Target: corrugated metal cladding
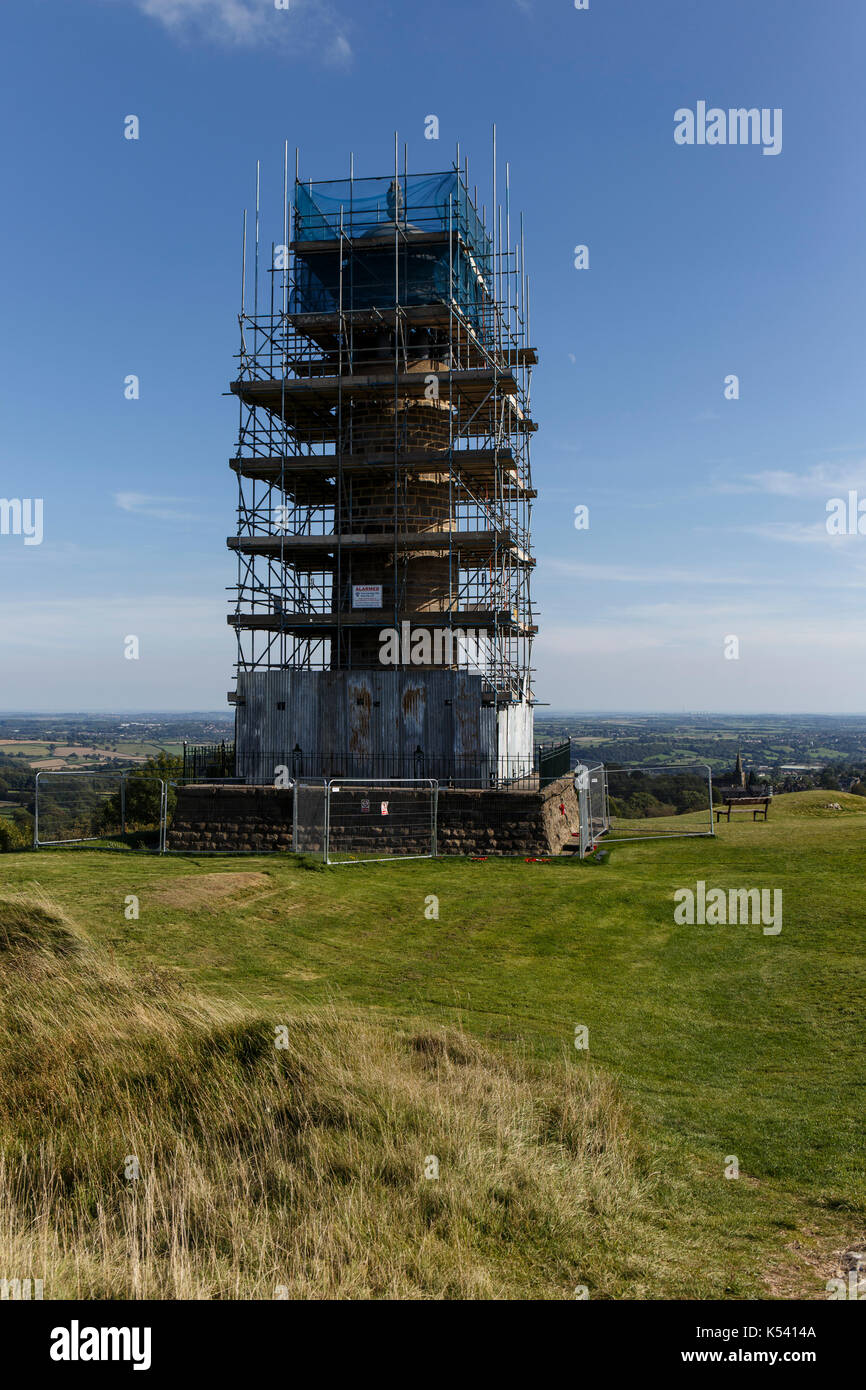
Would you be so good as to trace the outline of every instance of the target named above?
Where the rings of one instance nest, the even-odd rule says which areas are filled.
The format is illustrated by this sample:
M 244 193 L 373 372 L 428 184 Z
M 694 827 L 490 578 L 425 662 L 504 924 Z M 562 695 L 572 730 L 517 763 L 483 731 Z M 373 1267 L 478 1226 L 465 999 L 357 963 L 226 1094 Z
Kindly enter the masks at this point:
M 276 766 L 286 766 L 293 776 L 454 777 L 486 785 L 496 770 L 497 748 L 496 708 L 482 705 L 482 676 L 450 670 L 390 671 L 377 672 L 275 670 L 238 673 L 236 721 L 237 772 L 248 784 L 273 784 Z
M 499 710 L 497 718 L 498 728 L 498 754 L 502 776 L 519 775 L 519 770 L 524 762 L 528 764 L 528 770 L 532 768 L 534 744 L 534 709 L 530 704 L 523 702 Z

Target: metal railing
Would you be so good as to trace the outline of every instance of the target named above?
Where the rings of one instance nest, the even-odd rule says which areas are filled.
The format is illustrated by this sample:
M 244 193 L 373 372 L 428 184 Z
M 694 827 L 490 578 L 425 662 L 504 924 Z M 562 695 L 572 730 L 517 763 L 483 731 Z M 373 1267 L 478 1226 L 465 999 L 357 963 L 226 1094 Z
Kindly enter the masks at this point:
M 218 744 L 200 745 L 190 745 L 184 742 L 182 753 L 182 777 L 186 780 L 191 780 L 197 777 L 208 778 L 234 777 L 235 751 L 234 742 L 224 740 Z
M 542 789 L 559 777 L 567 774 L 571 769 L 572 745 L 571 737 L 562 742 L 553 744 L 544 744 L 536 747 L 534 756 L 536 769 L 539 775 L 539 784 Z
M 219 745 L 191 746 L 184 748 L 183 781 L 216 780 L 254 785 L 272 784 L 279 768 L 285 768 L 288 779 L 305 781 L 311 778 L 341 780 L 435 780 L 441 785 L 479 789 L 521 787 L 527 790 L 537 786 L 539 764 L 536 755 L 469 754 L 456 756 L 430 754 L 419 746 L 409 754 L 361 755 L 312 754 L 298 747 L 272 750 L 256 748 L 238 750 L 233 742 Z

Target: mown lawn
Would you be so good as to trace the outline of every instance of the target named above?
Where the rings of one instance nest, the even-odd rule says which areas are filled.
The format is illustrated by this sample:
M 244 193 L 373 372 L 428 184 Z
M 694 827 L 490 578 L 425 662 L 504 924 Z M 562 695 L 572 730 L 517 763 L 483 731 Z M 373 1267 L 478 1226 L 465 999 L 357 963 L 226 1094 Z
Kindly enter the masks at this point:
M 500 1047 L 599 1070 L 616 1079 L 651 1145 L 659 1187 L 644 1217 L 653 1234 L 655 1279 L 679 1297 L 821 1296 L 840 1252 L 866 1235 L 866 1192 L 862 1151 L 866 799 L 813 791 L 776 799 L 768 823 L 722 823 L 716 838 L 612 846 L 605 863 L 444 860 L 310 868 L 284 857 L 182 858 L 72 851 L 3 856 L 0 878 L 15 888 L 37 882 L 94 941 L 110 948 L 117 964 L 173 966 L 196 988 L 279 1021 L 327 1004 L 412 1027 L 440 1022 L 458 1025 Z M 765 936 L 760 926 L 676 926 L 673 893 L 699 880 L 711 887 L 783 889 L 782 933 Z M 634 1268 L 613 1270 L 600 1295 L 653 1297 L 653 1276 L 634 1249 Z M 589 1053 L 572 1046 L 576 1024 L 589 1028 Z M 139 920 L 124 918 L 128 894 L 139 899 Z M 723 1176 L 732 1156 L 739 1160 L 739 1181 Z M 438 899 L 438 920 L 428 916 L 431 895 Z

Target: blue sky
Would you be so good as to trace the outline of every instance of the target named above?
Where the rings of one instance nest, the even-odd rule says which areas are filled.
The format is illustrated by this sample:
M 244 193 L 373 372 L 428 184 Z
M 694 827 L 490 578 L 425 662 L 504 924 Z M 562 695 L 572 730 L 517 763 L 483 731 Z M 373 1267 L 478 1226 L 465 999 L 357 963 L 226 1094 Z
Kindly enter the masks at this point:
M 853 712 L 866 709 L 866 535 L 829 536 L 826 503 L 853 490 L 866 502 L 863 71 L 866 12 L 860 0 L 730 0 L 724 5 L 663 0 L 591 0 L 588 12 L 565 0 L 363 0 L 293 0 L 287 13 L 268 0 L 29 0 L 3 7 L 5 74 L 0 103 L 6 133 L 2 363 L 2 497 L 44 498 L 43 544 L 0 534 L 0 708 L 223 708 L 235 643 L 225 622 L 235 487 L 228 465 L 238 418 L 226 391 L 236 353 L 241 211 L 251 203 L 257 157 L 264 171 L 263 237 L 281 240 L 282 142 L 300 146 L 302 174 L 318 179 L 345 177 L 351 149 L 359 176 L 388 172 L 395 128 L 408 144 L 410 173 L 448 167 L 457 139 L 486 194 L 492 122 L 511 170 L 513 207 L 525 209 L 538 365 L 533 384 L 534 442 L 538 697 L 561 709 Z M 705 99 L 709 106 L 783 109 L 783 150 L 772 158 L 756 146 L 677 146 L 673 113 Z M 590 270 L 573 269 L 574 245 L 590 246 Z M 124 636 L 139 635 L 141 660 L 123 659 Z M 424 117 L 440 116 L 440 142 L 424 140 Z M 124 400 L 126 374 L 141 377 L 141 399 Z M 140 117 L 141 139 L 122 138 L 127 114 Z M 575 505 L 590 507 L 589 530 L 574 530 Z M 727 375 L 739 376 L 740 399 L 724 399 Z M 724 656 L 728 636 L 739 638 L 739 660 Z

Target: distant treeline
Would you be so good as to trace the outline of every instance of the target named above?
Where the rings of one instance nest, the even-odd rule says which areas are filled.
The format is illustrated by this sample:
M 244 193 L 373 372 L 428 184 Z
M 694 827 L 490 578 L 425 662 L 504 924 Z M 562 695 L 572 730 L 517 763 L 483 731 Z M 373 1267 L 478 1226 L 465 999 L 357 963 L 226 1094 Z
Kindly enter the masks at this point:
M 119 774 L 96 770 L 91 773 L 59 774 L 41 777 L 39 796 L 39 837 L 42 842 L 118 838 L 125 827 L 127 840 L 132 841 L 154 834 L 160 825 L 160 781 L 181 776 L 182 759 L 161 754 L 127 773 L 123 797 Z M 21 768 L 19 762 L 0 756 L 0 799 L 20 802 L 9 817 L 0 819 L 0 852 L 22 849 L 32 845 L 35 771 Z M 173 810 L 174 792 L 169 791 L 169 810 Z
M 709 809 L 708 778 L 700 773 L 648 774 L 637 770 L 629 771 L 618 770 L 618 764 L 607 764 L 610 815 L 623 819 L 637 819 L 649 817 L 666 817 Z
M 707 777 L 699 773 L 645 773 L 638 770 L 618 770 L 618 763 L 607 762 L 609 802 L 611 814 L 620 818 L 631 819 L 677 815 L 702 810 L 708 807 Z M 796 773 L 773 780 L 772 789 L 775 794 L 820 788 L 830 791 L 846 791 L 866 796 L 866 770 L 849 767 L 838 769 L 826 768 L 815 774 Z M 726 797 L 741 791 L 727 778 L 715 778 L 713 782 L 713 804 L 721 804 Z M 750 773 L 743 794 L 758 794 L 769 785 Z

